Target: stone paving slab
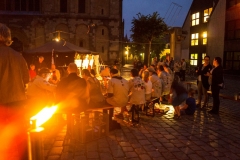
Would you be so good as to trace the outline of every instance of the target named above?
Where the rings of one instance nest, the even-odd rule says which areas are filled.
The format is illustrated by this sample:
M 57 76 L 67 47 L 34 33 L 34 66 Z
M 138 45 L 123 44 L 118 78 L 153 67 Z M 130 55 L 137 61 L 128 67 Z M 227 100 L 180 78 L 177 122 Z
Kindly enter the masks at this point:
M 45 136 L 44 145 L 45 160 L 81 160 L 88 159 L 92 160 L 96 159 L 103 160 L 120 160 L 131 159 L 142 160 L 161 159 L 165 160 L 182 159 L 201 159 L 212 160 L 216 159 L 220 160 L 224 159 L 240 159 L 240 127 L 239 123 L 240 119 L 240 103 L 233 101 L 224 99 L 220 99 L 220 111 L 219 115 L 212 115 L 207 112 L 210 108 L 203 110 L 198 109 L 193 116 L 183 115 L 181 119 L 177 120 L 173 118 L 173 107 L 166 115 L 158 114 L 154 117 L 149 117 L 141 114 L 141 120 L 139 125 L 134 127 L 129 124 L 117 119 L 121 125 L 121 129 L 115 130 L 110 132 L 109 135 L 88 143 L 83 144 L 75 142 L 65 142 L 66 125 L 55 134 L 50 134 Z M 225 78 L 227 89 L 221 90 L 222 93 L 230 95 L 234 95 L 234 92 L 240 91 L 239 79 L 229 79 Z M 210 97 L 210 105 L 212 104 L 212 100 Z

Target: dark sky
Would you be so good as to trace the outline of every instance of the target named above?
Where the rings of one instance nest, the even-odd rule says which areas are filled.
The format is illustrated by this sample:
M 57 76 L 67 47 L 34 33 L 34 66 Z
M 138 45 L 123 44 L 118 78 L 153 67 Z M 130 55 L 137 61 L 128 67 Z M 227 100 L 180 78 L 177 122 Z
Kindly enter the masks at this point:
M 129 38 L 131 33 L 130 31 L 131 27 L 131 22 L 133 18 L 133 17 L 137 18 L 137 14 L 140 13 L 143 15 L 147 15 L 157 11 L 160 15 L 160 17 L 164 18 L 167 25 L 176 27 L 180 27 L 182 26 L 192 2 L 192 0 L 123 0 L 123 18 L 125 22 L 125 35 L 127 34 Z

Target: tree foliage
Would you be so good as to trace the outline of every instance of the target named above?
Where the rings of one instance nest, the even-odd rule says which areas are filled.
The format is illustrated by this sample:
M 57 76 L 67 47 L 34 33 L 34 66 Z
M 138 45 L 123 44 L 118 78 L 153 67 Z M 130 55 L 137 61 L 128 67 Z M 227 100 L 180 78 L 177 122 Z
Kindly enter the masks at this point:
M 148 59 L 150 59 L 150 54 L 151 48 L 155 50 L 156 51 L 160 51 L 163 45 L 163 40 L 162 40 L 165 34 L 168 29 L 168 27 L 164 21 L 164 19 L 160 17 L 160 15 L 156 12 L 155 12 L 151 15 L 143 15 L 140 13 L 137 14 L 137 18 L 133 17 L 133 19 L 131 23 L 132 24 L 131 31 L 132 32 L 131 37 L 135 43 L 142 43 L 142 45 L 150 44 L 148 56 Z M 154 42 L 154 45 L 150 45 L 152 44 L 150 43 Z M 159 45 L 155 45 L 155 44 L 159 43 Z

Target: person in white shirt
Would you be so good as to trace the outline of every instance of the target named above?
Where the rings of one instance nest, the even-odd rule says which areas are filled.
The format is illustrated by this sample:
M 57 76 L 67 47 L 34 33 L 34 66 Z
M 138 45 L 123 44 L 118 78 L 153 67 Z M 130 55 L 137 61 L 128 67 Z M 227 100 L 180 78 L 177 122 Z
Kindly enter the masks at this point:
M 129 85 L 127 80 L 119 76 L 118 71 L 117 69 L 111 69 L 110 72 L 111 78 L 108 82 L 107 93 L 107 97 L 106 99 L 107 103 L 115 107 L 121 107 L 121 113 L 123 113 L 124 109 L 125 109 L 128 102 Z
M 148 71 L 144 71 L 144 77 L 143 78 L 145 85 L 146 90 L 145 95 L 145 100 L 147 101 L 151 100 L 152 88 L 152 83 L 149 79 L 149 72 Z

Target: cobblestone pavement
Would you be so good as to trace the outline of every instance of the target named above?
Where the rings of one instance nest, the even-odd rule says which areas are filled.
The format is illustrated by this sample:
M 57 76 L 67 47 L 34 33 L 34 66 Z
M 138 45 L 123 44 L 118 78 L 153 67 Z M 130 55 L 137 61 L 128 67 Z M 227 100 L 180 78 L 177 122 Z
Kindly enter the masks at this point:
M 220 99 L 221 102 L 219 115 L 214 115 L 208 114 L 207 110 L 200 110 L 199 108 L 193 116 L 183 115 L 181 119 L 177 120 L 173 118 L 173 114 L 171 110 L 166 114 L 158 114 L 154 117 L 150 117 L 143 115 L 141 117 L 140 124 L 134 127 L 118 119 L 118 121 L 121 125 L 121 129 L 119 129 L 112 131 L 106 136 L 91 142 L 83 144 L 75 142 L 69 143 L 64 142 L 66 131 L 66 126 L 55 132 L 46 132 L 49 134 L 45 134 L 44 145 L 44 154 L 46 160 L 82 160 L 86 159 L 95 160 L 99 159 L 108 160 L 122 160 L 127 159 L 136 160 L 140 159 L 144 160 L 157 159 L 155 160 L 164 159 L 168 160 L 179 159 L 207 159 L 211 160 L 220 159 L 231 159 L 235 160 L 240 159 L 240 127 L 239 123 L 240 119 L 240 103 L 232 100 Z M 222 93 L 232 96 L 240 91 L 240 85 L 238 77 L 225 76 L 226 89 L 221 90 Z M 50 128 L 54 131 L 54 126 Z M 210 97 L 210 106 L 212 102 Z M 73 148 L 71 144 L 75 145 Z

